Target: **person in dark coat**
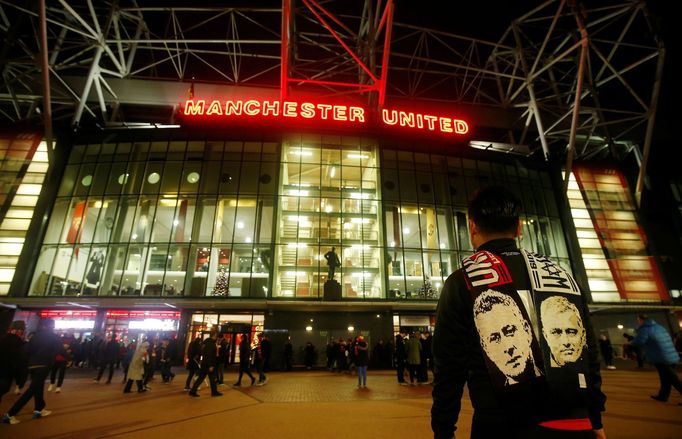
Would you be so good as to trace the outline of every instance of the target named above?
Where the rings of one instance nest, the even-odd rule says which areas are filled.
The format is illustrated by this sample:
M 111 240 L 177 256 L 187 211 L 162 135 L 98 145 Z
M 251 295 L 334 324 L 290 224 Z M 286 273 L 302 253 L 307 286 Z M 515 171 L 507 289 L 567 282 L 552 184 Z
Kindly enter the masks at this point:
M 187 363 L 186 367 L 188 371 L 188 374 L 184 390 L 188 391 L 191 390 L 192 378 L 199 373 L 201 361 L 201 349 L 202 341 L 200 337 L 196 337 L 188 346 L 186 355 L 187 357 Z
M 256 385 L 261 386 L 265 385 L 268 380 L 265 371 L 264 367 L 265 363 L 265 355 L 268 348 L 268 344 L 266 342 L 266 350 L 263 349 L 263 341 L 265 337 L 262 333 L 257 334 L 258 342 L 254 350 L 254 364 L 259 376 L 258 381 Z
M 195 397 L 200 397 L 197 392 L 198 388 L 204 379 L 208 378 L 211 390 L 211 396 L 222 396 L 222 393 L 218 392 L 214 373 L 217 365 L 217 356 L 216 331 L 212 330 L 208 338 L 205 339 L 202 344 L 202 355 L 200 372 L 198 377 L 189 393 L 190 396 Z
M 101 354 L 98 374 L 94 381 L 99 383 L 102 376 L 107 366 L 109 367 L 109 375 L 106 384 L 110 384 L 114 373 L 114 368 L 119 356 L 119 345 L 116 339 L 116 333 L 112 332 L 110 339 L 107 341 Z
M 663 327 L 647 316 L 643 314 L 638 316 L 639 324 L 635 338 L 632 341 L 633 346 L 641 347 L 644 351 L 646 360 L 652 363 L 656 368 L 658 372 L 660 381 L 660 387 L 657 395 L 651 395 L 651 398 L 663 402 L 667 401 L 673 387 L 682 395 L 682 383 L 677 374 L 675 369 L 680 357 L 673 344 L 671 336 Z
M 25 321 L 16 321 L 11 324 L 9 331 L 0 340 L 0 398 L 10 390 L 13 382 L 17 382 L 17 387 L 22 388 L 25 382 L 28 374 L 28 365 L 27 358 L 23 349 L 25 343 L 23 339 L 25 328 Z
M 601 389 L 598 346 L 591 323 L 585 295 L 570 274 L 549 258 L 518 248 L 518 238 L 522 230 L 520 200 L 505 186 L 490 186 L 481 189 L 471 198 L 468 211 L 469 238 L 476 253 L 463 259 L 461 267 L 447 278 L 440 295 L 432 344 L 435 368 L 432 396 L 431 423 L 434 439 L 451 439 L 455 436 L 465 385 L 474 410 L 471 425 L 471 438 L 532 438 L 536 439 L 575 438 L 606 438 L 601 417 L 606 398 Z
M 260 342 L 261 350 L 263 358 L 263 372 L 270 372 L 270 362 L 272 350 L 272 343 L 267 335 L 263 335 L 263 336 Z
M 240 343 L 239 347 L 240 351 L 239 376 L 237 382 L 232 386 L 236 387 L 240 387 L 243 374 L 245 374 L 250 377 L 252 386 L 256 381 L 255 377 L 251 374 L 250 370 L 251 364 L 250 365 L 251 357 L 251 348 L 249 340 L 249 336 L 246 332 L 242 334 Z
M 72 354 L 70 342 L 69 338 L 62 338 L 62 343 L 66 352 L 66 355 L 57 355 L 55 362 L 51 368 L 50 377 L 50 383 L 47 389 L 48 392 L 55 390 L 55 393 L 60 393 L 63 383 L 67 366 L 68 366 L 72 359 Z
M 20 421 L 14 417 L 28 402 L 32 398 L 36 399 L 33 414 L 35 418 L 51 415 L 51 411 L 45 409 L 46 404 L 43 396 L 44 384 L 57 355 L 66 355 L 61 339 L 54 332 L 54 319 L 45 318 L 40 321 L 38 330 L 25 346 L 25 352 L 28 358 L 28 368 L 31 381 L 28 388 L 2 418 L 3 423 L 16 424 Z
M 330 339 L 327 344 L 326 347 L 327 365 L 327 369 L 331 371 L 335 366 L 336 354 L 338 350 L 338 346 L 336 344 L 335 340 Z
M 315 362 L 316 350 L 314 346 L 311 342 L 307 342 L 307 343 L 304 349 L 304 364 L 307 370 L 311 370 Z
M 288 371 L 292 370 L 293 351 L 293 347 L 289 338 L 285 344 L 284 348 L 285 370 Z
M 216 374 L 216 380 L 219 385 L 224 385 L 224 368 L 228 365 L 229 361 L 229 344 L 226 339 L 224 333 L 219 337 L 218 346 L 218 354 Z
M 175 375 L 172 371 L 172 359 L 171 350 L 169 346 L 169 339 L 163 339 L 159 347 L 156 352 L 157 354 L 157 360 L 159 365 L 163 383 L 170 383 L 174 379 Z
M 398 383 L 401 385 L 407 385 L 405 378 L 405 368 L 407 357 L 406 353 L 404 339 L 400 333 L 395 336 L 395 364 L 396 366 Z

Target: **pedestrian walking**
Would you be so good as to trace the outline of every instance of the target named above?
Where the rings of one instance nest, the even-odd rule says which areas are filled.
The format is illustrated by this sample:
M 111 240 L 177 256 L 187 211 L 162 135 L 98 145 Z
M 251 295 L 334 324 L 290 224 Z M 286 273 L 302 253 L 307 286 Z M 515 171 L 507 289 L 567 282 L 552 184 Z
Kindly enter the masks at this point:
M 645 354 L 645 359 L 656 367 L 659 375 L 660 385 L 659 392 L 655 395 L 651 395 L 652 399 L 663 402 L 667 401 L 673 387 L 682 395 L 682 384 L 677 374 L 675 369 L 680 357 L 674 346 L 670 334 L 660 325 L 646 315 L 642 314 L 638 316 L 639 326 L 637 329 L 635 338 L 632 341 L 633 346 L 637 346 L 642 348 Z
M 10 424 L 16 424 L 20 421 L 15 417 L 26 404 L 33 398 L 35 402 L 33 414 L 34 419 L 51 415 L 51 410 L 45 409 L 46 404 L 43 395 L 45 381 L 57 356 L 66 354 L 60 338 L 54 332 L 55 323 L 53 319 L 45 318 L 40 320 L 38 330 L 26 345 L 25 349 L 28 360 L 28 366 L 30 378 L 30 383 L 28 388 L 2 418 L 2 422 Z
M 192 382 L 193 377 L 198 376 L 200 368 L 201 356 L 201 346 L 202 342 L 201 337 L 197 336 L 188 346 L 186 354 L 187 360 L 186 368 L 188 371 L 188 375 L 186 381 L 184 390 L 189 391 L 191 390 Z
M 115 365 L 118 360 L 119 352 L 119 345 L 116 339 L 116 333 L 112 331 L 110 338 L 106 343 L 100 355 L 98 375 L 94 380 L 95 382 L 99 383 L 106 368 L 109 368 L 108 378 L 105 384 L 110 384 L 113 377 Z
M 170 384 L 176 375 L 172 371 L 172 353 L 169 347 L 169 339 L 163 339 L 160 346 L 157 350 L 157 361 L 158 361 L 163 383 Z
M 397 371 L 397 380 L 400 385 L 407 385 L 405 378 L 406 353 L 404 339 L 402 332 L 395 335 L 395 350 L 394 354 L 396 371 Z
M 244 332 L 241 336 L 239 347 L 239 356 L 240 360 L 239 367 L 239 373 L 237 382 L 232 386 L 236 387 L 240 387 L 242 378 L 245 373 L 251 380 L 252 387 L 256 381 L 255 377 L 251 374 L 250 370 L 251 364 L 251 347 L 248 333 Z
M 23 337 L 25 330 L 25 321 L 14 321 L 10 326 L 9 331 L 0 338 L 0 400 L 10 389 L 15 382 L 18 388 L 23 387 L 28 375 L 28 360 L 24 351 L 24 342 Z
M 193 397 L 200 397 L 197 392 L 198 388 L 204 379 L 208 378 L 211 390 L 211 396 L 222 396 L 222 393 L 218 392 L 215 377 L 215 371 L 217 363 L 217 355 L 216 334 L 217 332 L 214 328 L 210 333 L 209 337 L 204 340 L 202 344 L 201 364 L 199 376 L 190 390 L 189 395 Z
M 311 370 L 315 362 L 317 354 L 315 346 L 308 340 L 304 349 L 304 364 L 307 370 Z
M 128 369 L 127 380 L 124 388 L 123 393 L 131 393 L 132 385 L 134 381 L 137 385 L 137 390 L 139 394 L 147 391 L 147 390 L 143 382 L 145 374 L 145 366 L 149 360 L 149 355 L 148 351 L 149 345 L 149 341 L 143 341 L 138 344 L 131 359 Z
M 72 355 L 70 345 L 67 340 L 63 338 L 62 343 L 65 351 L 65 355 L 59 354 L 56 356 L 55 361 L 51 368 L 50 375 L 50 383 L 46 391 L 50 392 L 54 389 L 55 393 L 60 393 L 64 379 L 66 370 L 72 359 Z
M 405 346 L 406 350 L 407 362 L 409 367 L 410 385 L 416 385 L 415 380 L 420 383 L 419 370 L 421 363 L 421 352 L 420 333 L 416 331 L 409 335 L 410 336 Z
M 262 333 L 259 333 L 257 336 L 258 342 L 254 349 L 254 364 L 259 375 L 258 379 L 257 386 L 261 386 L 265 385 L 267 381 L 267 377 L 265 373 L 265 360 L 263 348 L 263 341 L 264 337 Z
M 225 338 L 225 334 L 221 334 L 218 340 L 218 353 L 216 375 L 216 381 L 218 385 L 224 385 L 224 371 L 229 362 L 229 344 Z

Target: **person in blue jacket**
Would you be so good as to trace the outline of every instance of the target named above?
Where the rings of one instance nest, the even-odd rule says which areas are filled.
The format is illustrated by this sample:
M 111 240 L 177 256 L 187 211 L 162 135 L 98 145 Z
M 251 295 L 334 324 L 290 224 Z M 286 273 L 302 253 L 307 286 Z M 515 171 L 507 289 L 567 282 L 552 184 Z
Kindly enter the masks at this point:
M 631 342 L 633 346 L 641 347 L 644 352 L 645 359 L 654 365 L 658 372 L 660 380 L 660 388 L 657 395 L 652 395 L 651 398 L 659 401 L 666 402 L 670 395 L 672 386 L 682 395 L 682 383 L 677 375 L 675 368 L 680 359 L 680 357 L 674 346 L 670 335 L 666 329 L 644 314 L 638 315 L 639 326 L 636 332 L 636 336 Z

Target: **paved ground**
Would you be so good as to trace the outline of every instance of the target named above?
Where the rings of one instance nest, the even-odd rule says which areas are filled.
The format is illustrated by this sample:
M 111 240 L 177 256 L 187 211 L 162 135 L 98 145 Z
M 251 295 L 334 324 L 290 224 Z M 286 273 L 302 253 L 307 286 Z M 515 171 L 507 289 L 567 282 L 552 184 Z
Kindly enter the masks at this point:
M 42 419 L 31 419 L 32 402 L 17 416 L 22 422 L 16 425 L 0 425 L 0 438 L 145 438 L 219 437 L 219 435 L 231 437 L 280 439 L 313 437 L 320 438 L 373 438 L 410 439 L 430 437 L 430 386 L 398 387 L 392 371 L 369 371 L 368 389 L 355 389 L 356 377 L 322 371 L 272 372 L 264 387 L 222 388 L 225 396 L 212 398 L 208 389 L 201 389 L 201 398 L 190 398 L 183 390 L 185 374 L 180 371 L 172 384 L 164 385 L 155 380 L 149 393 L 123 395 L 121 384 L 108 385 L 92 383 L 92 371 L 68 370 L 62 394 L 46 393 L 47 404 L 53 415 Z M 654 369 L 636 370 L 631 363 L 621 362 L 617 371 L 603 371 L 604 388 L 609 400 L 604 418 L 608 437 L 612 439 L 682 439 L 682 397 L 676 393 L 666 404 L 651 400 L 648 396 L 657 390 L 658 378 Z M 467 398 L 463 405 L 458 438 L 468 438 L 472 409 Z M 0 405 L 0 412 L 4 413 L 17 396 L 7 394 Z M 227 377 L 232 384 L 236 374 L 231 370 Z M 122 377 L 118 371 L 114 382 Z

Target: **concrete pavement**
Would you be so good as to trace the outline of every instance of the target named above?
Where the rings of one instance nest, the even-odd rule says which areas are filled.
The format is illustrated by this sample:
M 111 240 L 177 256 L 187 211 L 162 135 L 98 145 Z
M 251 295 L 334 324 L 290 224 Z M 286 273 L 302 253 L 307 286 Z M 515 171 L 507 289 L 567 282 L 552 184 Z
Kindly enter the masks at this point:
M 33 403 L 29 403 L 17 417 L 22 423 L 15 425 L 0 425 L 0 438 L 134 438 L 237 437 L 283 439 L 312 437 L 323 438 L 373 438 L 410 439 L 430 437 L 431 386 L 398 386 L 393 371 L 369 371 L 368 389 L 357 389 L 355 376 L 322 371 L 270 372 L 268 383 L 262 387 L 243 386 L 240 390 L 222 386 L 223 397 L 210 397 L 210 389 L 200 389 L 201 398 L 190 398 L 184 390 L 185 370 L 176 370 L 177 376 L 172 384 L 161 384 L 159 374 L 151 384 L 152 391 L 141 394 L 123 394 L 120 370 L 114 377 L 115 384 L 93 384 L 94 370 L 69 369 L 61 394 L 46 393 L 47 408 L 54 413 L 43 419 L 31 419 Z M 617 362 L 618 370 L 603 370 L 604 390 L 608 397 L 604 420 L 609 439 L 682 439 L 682 397 L 674 391 L 669 403 L 656 402 L 648 397 L 659 388 L 656 370 L 649 366 L 643 370 L 637 370 L 632 362 Z M 473 410 L 465 392 L 457 438 L 467 438 Z M 8 393 L 1 402 L 0 412 L 5 413 L 17 396 Z M 226 375 L 226 383 L 233 383 L 237 374 L 232 369 Z

